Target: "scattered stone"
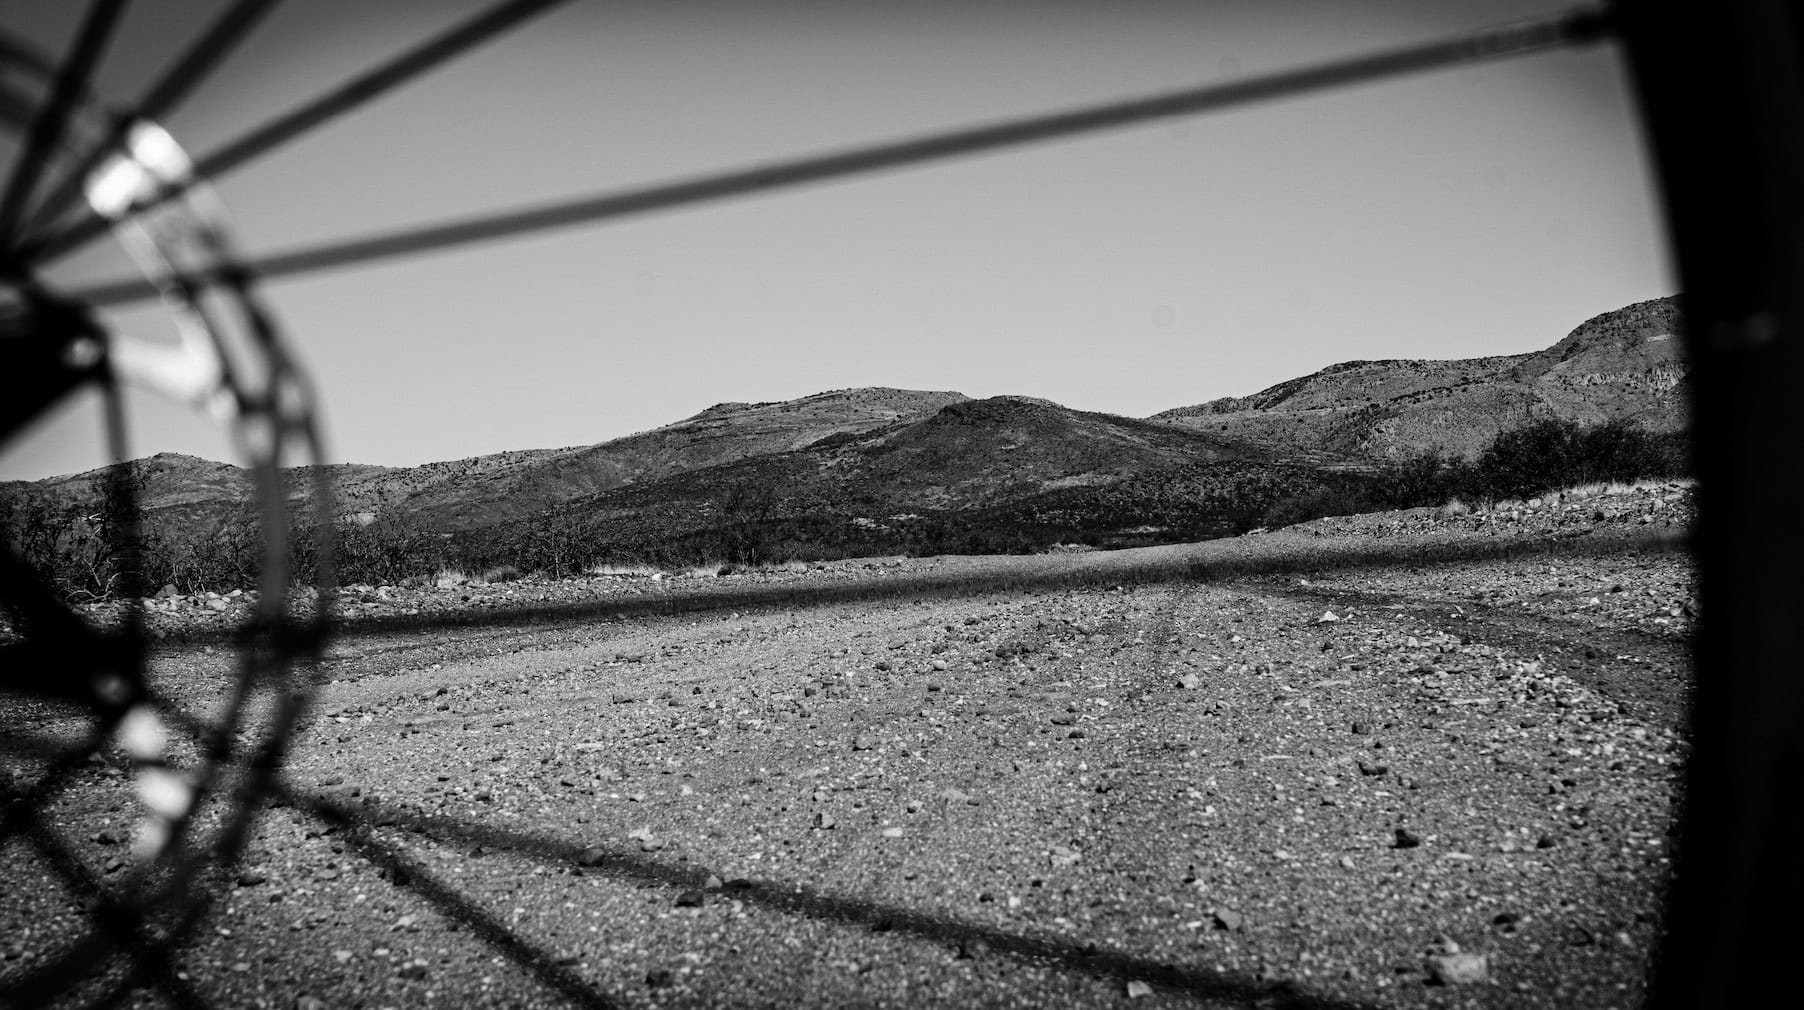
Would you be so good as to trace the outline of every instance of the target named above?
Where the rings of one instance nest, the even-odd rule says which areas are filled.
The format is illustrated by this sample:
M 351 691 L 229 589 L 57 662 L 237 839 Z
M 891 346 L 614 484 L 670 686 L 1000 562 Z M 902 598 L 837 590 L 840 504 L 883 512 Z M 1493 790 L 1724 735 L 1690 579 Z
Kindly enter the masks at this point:
M 1143 981 L 1137 980 L 1132 980 L 1126 983 L 1126 994 L 1129 999 L 1148 996 L 1152 994 L 1152 987 Z
M 1231 909 L 1216 909 L 1211 914 L 1211 919 L 1216 929 L 1233 932 L 1241 931 L 1245 923 L 1245 916 Z
M 944 671 L 948 669 L 948 665 L 946 661 L 941 659 L 933 659 L 930 664 L 931 668 L 936 671 Z
M 237 882 L 238 887 L 251 887 L 264 883 L 267 879 L 266 875 L 258 870 L 247 868 L 238 873 Z
M 1316 624 L 1333 623 L 1337 622 L 1342 619 L 1331 611 L 1326 611 L 1316 620 Z
M 1185 690 L 1195 690 L 1200 686 L 1201 680 L 1199 676 L 1193 673 L 1182 675 L 1178 680 L 1178 685 Z
M 821 830 L 828 830 L 833 829 L 836 825 L 836 821 L 831 814 L 824 811 L 815 813 L 813 820 L 815 828 Z
M 1356 759 L 1357 766 L 1361 775 L 1369 777 L 1380 777 L 1386 775 L 1390 769 L 1385 765 L 1369 763 L 1364 758 Z
M 1422 838 L 1405 828 L 1400 827 L 1395 829 L 1392 848 L 1401 849 L 1410 849 L 1422 845 Z
M 586 847 L 576 856 L 575 860 L 578 865 L 584 867 L 593 867 L 602 865 L 607 859 L 607 852 L 600 846 L 591 845 Z
M 1488 956 L 1480 953 L 1457 951 L 1429 957 L 1426 962 L 1426 970 L 1430 984 L 1453 986 L 1475 984 L 1487 981 L 1489 977 Z

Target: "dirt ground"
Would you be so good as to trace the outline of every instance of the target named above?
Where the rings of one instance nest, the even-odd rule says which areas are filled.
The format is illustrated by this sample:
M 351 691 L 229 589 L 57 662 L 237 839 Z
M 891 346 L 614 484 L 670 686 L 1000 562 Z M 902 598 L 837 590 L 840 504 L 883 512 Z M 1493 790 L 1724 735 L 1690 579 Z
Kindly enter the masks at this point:
M 609 587 L 512 586 L 532 612 L 458 599 L 471 623 L 407 625 L 432 606 L 403 598 L 350 623 L 329 650 L 311 724 L 294 739 L 284 795 L 261 811 L 245 858 L 146 1006 L 201 1000 L 218 1007 L 969 1006 L 1626 1007 L 1642 1003 L 1668 863 L 1690 674 L 1691 567 L 1681 543 L 1689 492 L 1659 487 L 1473 517 L 1417 512 L 1331 520 L 1235 541 L 1090 554 L 843 563 L 831 570 L 659 588 L 664 607 L 607 607 Z M 19 977 L 91 926 L 83 907 L 25 842 L 12 836 L 0 852 L 0 980 Z M 44 818 L 100 880 L 126 873 L 120 769 L 98 762 Z M 203 712 L 235 667 L 229 642 L 174 639 L 154 659 L 155 674 L 177 702 Z M 5 726 L 55 733 L 54 715 L 10 712 Z M 30 761 L 12 754 L 8 775 L 29 780 Z

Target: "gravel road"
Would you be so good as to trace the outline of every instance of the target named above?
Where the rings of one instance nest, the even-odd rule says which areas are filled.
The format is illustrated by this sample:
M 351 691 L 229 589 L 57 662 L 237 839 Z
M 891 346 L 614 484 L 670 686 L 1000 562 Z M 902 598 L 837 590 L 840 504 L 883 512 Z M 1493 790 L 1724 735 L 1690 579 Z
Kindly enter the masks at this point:
M 510 607 L 459 598 L 501 587 L 393 591 L 371 608 L 352 595 L 350 624 L 329 652 L 314 720 L 295 742 L 284 795 L 261 814 L 246 859 L 176 969 L 195 994 L 220 1007 L 823 1006 L 1625 1007 L 1641 1003 L 1666 878 L 1690 670 L 1691 562 L 1681 549 L 1689 490 L 1659 487 L 1471 517 L 1415 512 L 1335 519 L 1235 541 L 1093 554 L 843 563 L 816 571 L 622 590 L 610 582 L 514 584 Z M 79 906 L 14 842 L 0 860 L 0 975 L 22 971 L 83 925 Z M 179 624 L 155 662 L 160 683 L 197 710 L 232 672 L 231 649 Z M 55 823 L 97 875 L 121 872 L 116 810 L 75 791 Z M 407 619 L 455 610 L 486 615 L 464 627 L 408 628 Z

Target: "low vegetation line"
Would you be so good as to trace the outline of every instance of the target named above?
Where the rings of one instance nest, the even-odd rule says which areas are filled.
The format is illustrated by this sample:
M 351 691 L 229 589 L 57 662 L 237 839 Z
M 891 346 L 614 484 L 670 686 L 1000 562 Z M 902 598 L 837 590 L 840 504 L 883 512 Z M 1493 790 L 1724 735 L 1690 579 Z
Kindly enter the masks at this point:
M 427 615 L 388 614 L 359 618 L 334 625 L 334 637 L 355 638 L 411 631 L 588 623 L 724 611 L 761 612 L 862 602 L 965 598 L 999 593 L 1101 586 L 1152 584 L 1186 580 L 1216 582 L 1250 577 L 1403 566 L 1421 567 L 1555 556 L 1606 556 L 1641 551 L 1688 550 L 1688 535 L 1670 531 L 1631 530 L 1618 532 L 1510 538 L 1475 536 L 1412 541 L 1400 538 L 1385 543 L 1314 545 L 1299 538 L 1270 537 L 1048 558 L 996 558 L 996 567 L 1013 570 L 875 577 L 828 585 L 776 585 L 734 590 L 676 593 L 670 595 Z M 184 636 L 189 645 L 228 640 L 233 633 L 223 629 Z

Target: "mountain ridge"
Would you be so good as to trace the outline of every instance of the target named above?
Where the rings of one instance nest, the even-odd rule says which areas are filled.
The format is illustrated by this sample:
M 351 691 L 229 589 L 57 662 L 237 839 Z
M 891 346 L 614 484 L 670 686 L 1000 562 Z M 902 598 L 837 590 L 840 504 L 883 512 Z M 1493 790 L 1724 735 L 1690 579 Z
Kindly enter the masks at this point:
M 339 515 L 357 523 L 397 515 L 419 530 L 459 536 L 496 528 L 524 532 L 547 515 L 644 543 L 738 523 L 841 525 L 905 513 L 931 514 L 951 528 L 964 521 L 1103 533 L 1145 527 L 1204 536 L 1234 516 L 1240 525 L 1278 497 L 1335 485 L 1431 447 L 1468 458 L 1500 431 L 1546 416 L 1589 423 L 1623 416 L 1653 430 L 1673 430 L 1685 424 L 1677 300 L 1669 296 L 1597 314 L 1539 352 L 1440 361 L 1401 359 L 1343 361 L 1241 397 L 1225 397 L 1140 418 L 1078 410 L 1039 397 L 1004 395 L 975 399 L 961 393 L 871 386 L 829 390 L 785 401 L 716 403 L 672 423 L 589 445 L 503 452 L 407 467 L 326 465 Z M 149 479 L 143 503 L 151 520 L 201 528 L 245 506 L 245 472 L 229 464 L 164 452 L 141 461 Z M 92 471 L 24 485 L 74 501 L 89 490 Z M 290 497 L 300 501 L 311 493 L 311 467 L 288 472 Z

